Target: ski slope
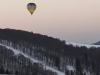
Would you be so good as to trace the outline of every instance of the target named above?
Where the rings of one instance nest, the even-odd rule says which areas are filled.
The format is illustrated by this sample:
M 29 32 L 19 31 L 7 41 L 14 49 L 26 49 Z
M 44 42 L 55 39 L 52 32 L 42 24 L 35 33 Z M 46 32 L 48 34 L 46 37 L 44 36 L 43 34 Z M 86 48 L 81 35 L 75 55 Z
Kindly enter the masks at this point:
M 95 48 L 100 47 L 100 45 L 95 45 L 83 44 L 71 42 L 66 42 L 67 45 L 73 45 L 74 47 L 78 46 L 79 47 L 84 46 L 88 48 L 95 47 Z
M 43 64 L 45 67 L 45 63 L 42 62 L 38 60 L 34 59 L 31 57 L 27 55 L 22 52 L 19 51 L 21 50 L 17 50 L 13 48 L 6 45 L 0 43 L 1 46 L 5 46 L 7 49 L 11 49 L 14 53 L 16 55 L 21 54 L 27 58 L 28 58 L 33 62 L 39 63 L 38 62 Z M 58 73 L 58 75 L 66 75 L 64 73 L 57 70 L 46 65 L 46 69 L 50 70 L 54 72 Z

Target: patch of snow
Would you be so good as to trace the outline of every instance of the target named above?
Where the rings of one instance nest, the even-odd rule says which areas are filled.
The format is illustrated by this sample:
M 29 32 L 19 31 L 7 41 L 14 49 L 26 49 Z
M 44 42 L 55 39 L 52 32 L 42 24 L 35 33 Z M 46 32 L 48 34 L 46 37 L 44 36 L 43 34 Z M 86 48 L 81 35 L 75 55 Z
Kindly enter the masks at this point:
M 14 53 L 16 55 L 18 55 L 20 52 L 9 47 L 2 44 L 0 44 L 1 46 L 5 46 L 7 49 L 11 49 Z
M 67 68 L 70 72 L 70 70 L 76 71 L 75 70 L 73 66 L 67 65 L 66 69 Z
M 94 47 L 98 48 L 96 47 L 100 47 L 100 45 L 95 45 L 83 44 L 71 42 L 66 42 L 67 45 L 73 45 L 74 47 L 78 46 L 79 47 L 84 46 L 88 48 Z

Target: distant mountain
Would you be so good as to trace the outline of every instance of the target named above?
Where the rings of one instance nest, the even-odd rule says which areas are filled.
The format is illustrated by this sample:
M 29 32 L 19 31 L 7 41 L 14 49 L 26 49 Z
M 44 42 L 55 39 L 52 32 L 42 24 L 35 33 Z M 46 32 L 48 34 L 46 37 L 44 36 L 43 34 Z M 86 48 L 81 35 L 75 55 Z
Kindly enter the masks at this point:
M 92 44 L 94 45 L 88 44 L 83 44 L 72 42 L 66 42 L 67 45 L 73 45 L 74 47 L 78 47 L 76 46 L 81 47 L 83 47 L 81 46 L 89 48 L 93 47 L 97 47 L 95 48 L 100 47 L 98 44 Z
M 100 45 L 100 41 L 99 41 L 95 43 L 93 44 L 95 45 Z

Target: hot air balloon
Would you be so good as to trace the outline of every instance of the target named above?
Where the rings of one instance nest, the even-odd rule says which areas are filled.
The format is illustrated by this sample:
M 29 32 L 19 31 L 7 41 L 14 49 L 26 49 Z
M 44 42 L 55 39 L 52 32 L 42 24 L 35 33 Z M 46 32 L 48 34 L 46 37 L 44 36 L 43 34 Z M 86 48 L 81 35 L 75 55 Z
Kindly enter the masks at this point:
M 28 3 L 27 6 L 28 11 L 32 14 L 31 15 L 33 14 L 36 9 L 36 4 L 34 3 Z

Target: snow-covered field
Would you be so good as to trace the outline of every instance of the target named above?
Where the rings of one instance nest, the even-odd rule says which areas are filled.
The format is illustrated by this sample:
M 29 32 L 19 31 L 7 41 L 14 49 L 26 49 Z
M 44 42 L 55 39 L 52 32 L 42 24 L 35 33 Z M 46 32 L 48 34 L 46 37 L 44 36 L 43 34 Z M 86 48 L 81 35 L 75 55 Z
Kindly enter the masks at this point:
M 93 47 L 97 47 L 95 48 L 100 47 L 100 45 L 95 45 L 83 44 L 71 42 L 66 42 L 67 45 L 73 45 L 75 47 L 76 46 L 80 46 L 78 47 L 84 46 L 88 48 Z

